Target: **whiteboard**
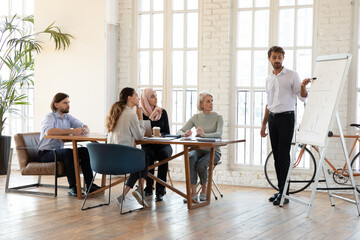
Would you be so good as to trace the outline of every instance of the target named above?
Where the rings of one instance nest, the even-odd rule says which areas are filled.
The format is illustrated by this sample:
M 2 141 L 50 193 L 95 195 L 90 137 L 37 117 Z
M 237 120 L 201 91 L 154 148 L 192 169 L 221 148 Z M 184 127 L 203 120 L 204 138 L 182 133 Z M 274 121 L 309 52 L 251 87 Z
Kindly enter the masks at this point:
M 317 78 L 316 80 L 312 81 L 306 105 L 297 136 L 296 142 L 301 143 L 308 144 L 321 147 L 325 147 L 327 135 L 332 128 L 335 118 L 335 114 L 338 108 L 344 85 L 346 80 L 351 59 L 351 54 L 340 54 L 338 55 L 318 56 L 313 77 Z

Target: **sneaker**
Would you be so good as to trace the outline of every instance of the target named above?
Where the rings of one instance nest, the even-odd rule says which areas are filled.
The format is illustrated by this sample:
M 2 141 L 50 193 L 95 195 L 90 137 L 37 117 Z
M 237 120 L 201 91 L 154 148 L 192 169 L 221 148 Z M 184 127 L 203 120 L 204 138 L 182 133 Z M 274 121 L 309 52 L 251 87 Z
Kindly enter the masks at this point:
M 148 203 L 147 202 L 145 196 L 145 192 L 142 196 L 140 188 L 136 188 L 136 190 L 132 192 L 132 194 L 141 206 L 142 204 L 143 206 L 143 202 L 145 207 L 149 207 Z
M 200 198 L 199 196 L 200 201 L 206 201 L 206 194 L 204 194 L 200 193 Z
M 122 194 L 120 196 L 116 197 L 115 196 L 116 202 L 116 203 L 118 206 L 122 206 L 121 205 L 125 200 L 125 198 L 122 202 L 123 197 L 124 198 Z
M 198 202 L 198 196 L 197 195 L 193 197 L 192 196 L 192 200 L 195 200 L 193 201 Z M 183 199 L 183 202 L 186 203 L 187 203 L 187 199 Z

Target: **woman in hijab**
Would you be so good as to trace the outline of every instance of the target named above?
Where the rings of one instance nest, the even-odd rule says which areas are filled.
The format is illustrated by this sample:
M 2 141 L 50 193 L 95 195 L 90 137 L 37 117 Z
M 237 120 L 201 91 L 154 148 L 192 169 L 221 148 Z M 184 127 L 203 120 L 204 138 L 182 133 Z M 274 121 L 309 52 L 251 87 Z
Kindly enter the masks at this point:
M 161 136 L 163 136 L 170 133 L 168 117 L 166 110 L 161 108 L 157 104 L 157 95 L 155 91 L 151 88 L 147 88 L 142 91 L 141 97 L 141 104 L 143 111 L 143 120 L 151 120 L 151 128 L 156 127 L 160 127 L 160 132 Z M 154 161 L 160 161 L 166 159 L 172 155 L 172 147 L 168 144 L 143 144 L 142 147 L 148 157 L 149 161 L 149 165 L 154 164 Z M 157 177 L 165 182 L 167 177 L 168 167 L 168 163 L 164 163 L 158 167 L 158 172 Z M 155 191 L 156 195 L 156 201 L 162 201 L 163 197 L 166 193 L 165 187 L 157 182 L 156 185 Z M 153 179 L 147 177 L 146 182 L 145 195 L 149 196 L 153 194 Z M 154 169 L 148 171 L 152 174 L 154 174 Z

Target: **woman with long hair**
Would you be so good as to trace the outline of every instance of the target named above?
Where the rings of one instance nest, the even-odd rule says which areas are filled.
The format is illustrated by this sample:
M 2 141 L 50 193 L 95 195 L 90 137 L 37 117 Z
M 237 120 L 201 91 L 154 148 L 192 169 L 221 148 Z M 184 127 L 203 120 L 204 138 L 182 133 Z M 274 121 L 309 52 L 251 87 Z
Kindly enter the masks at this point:
M 138 95 L 133 88 L 125 87 L 127 88 L 122 89 L 119 96 L 119 100 L 113 104 L 106 118 L 106 127 L 108 134 L 107 143 L 126 145 L 133 147 L 135 140 L 139 140 L 143 138 L 145 131 L 143 120 L 143 115 L 142 110 L 139 106 L 139 100 Z M 149 206 L 145 199 L 143 188 L 144 188 L 144 180 L 147 176 L 148 160 L 146 157 L 145 169 L 141 172 L 140 185 L 142 189 L 138 188 L 131 193 L 142 206 L 142 197 L 147 208 Z M 121 204 L 126 195 L 134 186 L 139 177 L 139 173 L 130 174 L 125 186 L 124 195 L 120 195 L 117 199 L 118 203 Z M 132 109 L 136 106 L 136 114 Z
M 166 110 L 161 108 L 157 104 L 157 95 L 155 91 L 151 88 L 147 88 L 142 91 L 141 97 L 141 104 L 143 112 L 143 120 L 151 120 L 151 128 L 156 127 L 160 127 L 160 134 L 163 136 L 170 133 L 168 117 Z M 154 164 L 154 161 L 160 161 L 166 159 L 172 155 L 172 147 L 168 144 L 143 144 L 142 147 L 149 159 L 149 163 L 150 165 Z M 158 167 L 158 172 L 157 177 L 165 182 L 167 177 L 168 167 L 168 163 L 164 163 Z M 155 191 L 156 195 L 156 201 L 162 201 L 163 197 L 166 193 L 165 187 L 157 182 L 156 185 Z M 147 177 L 146 182 L 145 195 L 148 196 L 153 194 L 153 179 Z M 154 169 L 148 171 L 152 174 L 154 174 Z
M 224 120 L 222 116 L 213 111 L 213 95 L 208 92 L 199 92 L 197 107 L 200 112 L 192 116 L 181 129 L 176 133 L 189 138 L 192 134 L 191 128 L 196 127 L 196 137 L 222 138 Z M 201 189 L 199 200 L 202 201 L 206 201 L 206 196 L 207 176 L 210 158 L 210 149 L 198 149 L 190 152 L 189 154 L 191 189 L 192 200 L 198 201 L 197 190 L 196 190 L 198 175 L 200 179 Z M 221 154 L 219 147 L 215 148 L 214 163 L 215 164 L 220 160 Z M 183 202 L 187 202 L 185 198 Z

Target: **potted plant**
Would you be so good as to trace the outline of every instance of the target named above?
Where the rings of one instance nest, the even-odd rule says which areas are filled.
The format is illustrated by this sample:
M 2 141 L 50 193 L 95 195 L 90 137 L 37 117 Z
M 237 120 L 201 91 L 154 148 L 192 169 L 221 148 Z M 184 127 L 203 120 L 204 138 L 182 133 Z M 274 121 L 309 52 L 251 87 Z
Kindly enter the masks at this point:
M 54 43 L 56 50 L 65 49 L 69 47 L 72 36 L 66 33 L 62 33 L 60 29 L 52 23 L 44 30 L 36 33 L 30 32 L 34 25 L 34 17 L 32 16 L 21 18 L 15 15 L 11 18 L 6 18 L 0 22 L 0 73 L 7 72 L 6 76 L 0 74 L 0 174 L 6 174 L 7 170 L 7 166 L 10 149 L 11 136 L 2 136 L 2 134 L 7 117 L 6 114 L 11 113 L 16 113 L 18 110 L 14 107 L 17 105 L 25 105 L 29 103 L 26 100 L 27 96 L 21 92 L 22 88 L 26 86 L 34 86 L 33 78 L 34 72 L 34 53 L 40 53 L 42 49 L 41 42 L 35 40 L 36 37 L 43 34 L 47 34 Z

